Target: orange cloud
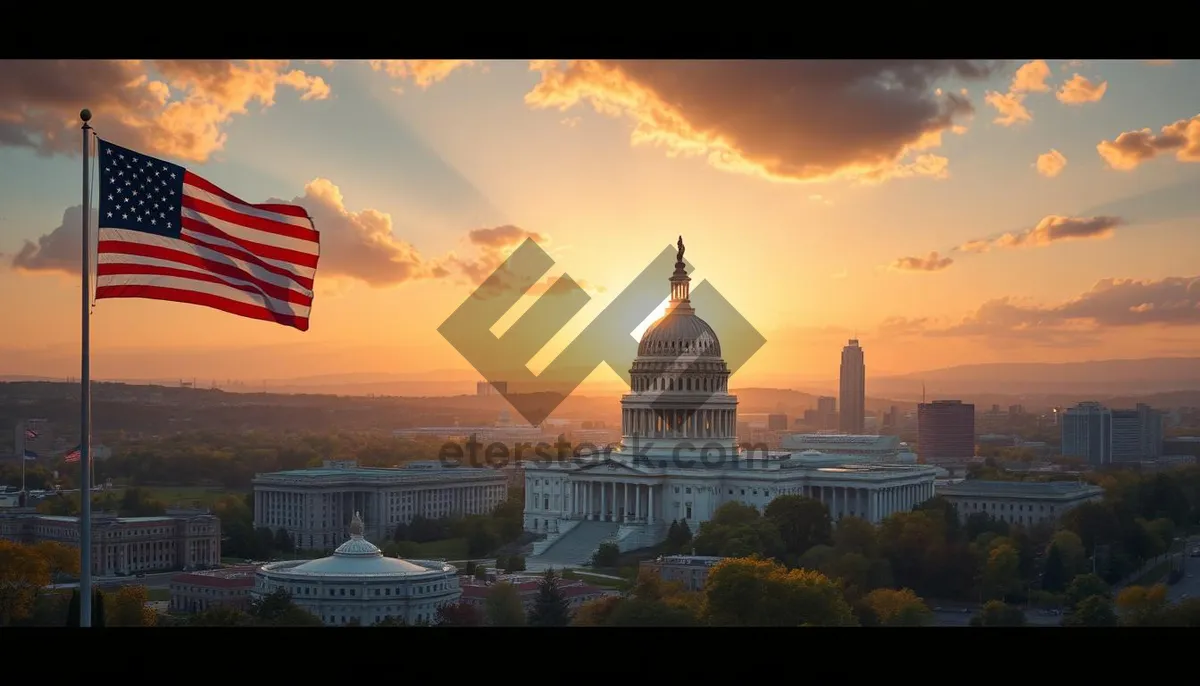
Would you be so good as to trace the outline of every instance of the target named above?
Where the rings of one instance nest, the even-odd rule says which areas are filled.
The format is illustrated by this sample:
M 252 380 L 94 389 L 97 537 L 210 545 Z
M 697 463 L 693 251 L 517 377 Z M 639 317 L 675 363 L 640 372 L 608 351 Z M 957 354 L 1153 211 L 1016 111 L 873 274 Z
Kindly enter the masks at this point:
M 1062 85 L 1056 94 L 1057 99 L 1064 104 L 1077 105 L 1101 101 L 1107 90 L 1107 80 L 1097 84 L 1077 73 Z
M 889 266 L 894 270 L 901 271 L 932 272 L 944 270 L 953 264 L 954 260 L 949 257 L 942 257 L 936 250 L 924 257 L 910 256 L 897 259 Z
M 1060 174 L 1067 164 L 1067 159 L 1063 154 L 1055 149 L 1051 149 L 1049 152 L 1039 155 L 1035 164 L 1038 173 L 1044 176 L 1052 178 Z
M 78 110 L 87 105 L 95 114 L 94 125 L 105 136 L 148 153 L 201 162 L 226 144 L 225 126 L 236 115 L 246 114 L 252 101 L 264 107 L 273 106 L 280 85 L 298 91 L 304 100 L 323 100 L 331 94 L 328 84 L 321 78 L 289 67 L 287 60 L 255 60 L 243 62 L 187 60 L 143 61 L 133 60 L 16 60 L 5 63 L 5 74 L 0 79 L 0 145 L 30 146 L 45 154 L 78 152 Z
M 1144 162 L 1168 152 L 1175 152 L 1177 160 L 1183 162 L 1200 162 L 1200 114 L 1188 119 L 1182 119 L 1163 127 L 1157 136 L 1148 128 L 1120 133 L 1113 142 L 1105 140 L 1098 144 L 1097 149 L 1100 155 L 1114 170 L 1132 170 Z
M 956 249 L 963 252 L 978 253 L 987 252 L 995 248 L 1040 247 L 1065 240 L 1084 239 L 1099 239 L 1109 237 L 1117 227 L 1123 223 L 1120 218 L 1105 216 L 1083 218 L 1049 215 L 1041 220 L 1033 227 L 1024 231 L 1004 234 L 998 237 L 989 239 L 976 239 L 965 243 Z
M 1050 68 L 1045 61 L 1039 59 L 1027 63 L 1018 68 L 1015 74 L 1009 89 L 1011 93 L 1048 92 L 1050 87 L 1046 82 L 1050 77 L 1052 73 Z
M 913 176 L 945 177 L 948 161 L 927 151 L 941 143 L 941 135 L 973 112 L 969 101 L 959 93 L 938 93 L 933 84 L 943 76 L 985 77 L 992 67 L 963 61 L 616 61 L 581 60 L 564 63 L 540 60 L 530 65 L 542 78 L 524 100 L 533 108 L 567 110 L 586 102 L 603 115 L 628 117 L 635 122 L 632 143 L 659 146 L 672 156 L 699 156 L 718 169 L 781 181 L 822 181 L 843 177 L 870 182 Z
M 375 71 L 381 71 L 394 79 L 411 80 L 419 87 L 423 89 L 446 79 L 456 70 L 474 65 L 474 61 L 470 60 L 369 60 L 370 67 Z
M 1146 280 L 1109 278 L 1099 281 L 1087 292 L 1057 305 L 1045 306 L 1006 297 L 985 302 L 974 312 L 948 328 L 927 330 L 925 335 L 946 336 L 1018 337 L 1050 343 L 1062 342 L 1065 337 L 1076 337 L 1100 332 L 1106 328 L 1150 325 L 1167 326 L 1200 326 L 1200 276 Z
M 1032 121 L 1032 115 L 1023 103 L 1027 93 L 1049 92 L 1050 87 L 1046 82 L 1053 73 L 1044 60 L 1034 60 L 1019 67 L 1014 74 L 1007 93 L 988 91 L 985 95 L 985 102 L 997 110 L 998 115 L 992 122 L 1004 126 L 1009 126 Z

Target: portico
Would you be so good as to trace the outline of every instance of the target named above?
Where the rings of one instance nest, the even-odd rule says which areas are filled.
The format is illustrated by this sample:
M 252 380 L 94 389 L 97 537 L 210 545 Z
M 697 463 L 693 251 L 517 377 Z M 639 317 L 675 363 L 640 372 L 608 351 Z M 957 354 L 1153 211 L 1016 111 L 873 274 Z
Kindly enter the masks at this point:
M 622 523 L 643 523 L 653 525 L 660 519 L 657 505 L 662 502 L 659 484 L 627 480 L 606 480 L 568 481 L 571 493 L 565 518 Z

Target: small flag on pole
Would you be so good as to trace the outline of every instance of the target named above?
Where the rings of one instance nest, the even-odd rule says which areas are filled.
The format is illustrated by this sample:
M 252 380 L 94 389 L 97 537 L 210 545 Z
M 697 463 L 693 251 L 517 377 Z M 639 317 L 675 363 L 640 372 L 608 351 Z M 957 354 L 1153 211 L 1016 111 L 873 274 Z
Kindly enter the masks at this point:
M 38 432 L 32 429 L 25 429 L 24 432 L 25 439 L 30 440 L 34 440 L 38 438 L 39 434 Z
M 24 460 L 35 460 L 39 459 L 39 454 L 32 450 L 26 449 L 24 451 Z
M 102 140 L 98 141 L 100 188 L 96 298 L 144 298 L 202 305 L 239 316 L 274 322 L 307 331 L 319 252 L 319 234 L 304 208 L 292 204 L 249 204 L 182 167 Z
M 70 463 L 79 462 L 81 455 L 81 446 L 76 446 L 64 455 L 65 462 Z

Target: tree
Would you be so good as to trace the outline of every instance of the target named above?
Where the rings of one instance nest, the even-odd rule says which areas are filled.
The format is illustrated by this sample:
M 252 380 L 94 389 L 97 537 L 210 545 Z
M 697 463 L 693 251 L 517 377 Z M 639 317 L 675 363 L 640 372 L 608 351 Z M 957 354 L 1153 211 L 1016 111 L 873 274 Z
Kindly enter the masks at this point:
M 1109 585 L 1097 575 L 1091 573 L 1078 575 L 1071 581 L 1066 590 L 1065 607 L 1066 611 L 1073 611 L 1079 603 L 1089 597 L 1100 596 L 1112 601 L 1112 594 Z
M 926 626 L 932 622 L 933 614 L 921 598 L 908 589 L 895 590 L 882 588 L 871 591 L 864 597 L 863 604 L 870 612 L 873 622 L 881 626 Z
M 127 585 L 120 588 L 112 598 L 112 614 L 113 625 L 123 627 L 154 626 L 157 618 L 157 613 L 146 606 L 148 595 L 145 587 L 138 585 Z
M 68 606 L 66 621 L 66 626 L 71 627 L 79 627 L 81 616 L 81 604 L 79 590 L 73 588 Z
M 669 528 L 667 536 L 664 544 L 664 552 L 671 554 L 683 552 L 692 540 L 693 536 L 687 521 L 673 520 Z
M 593 567 L 611 568 L 617 566 L 620 555 L 620 550 L 616 543 L 609 541 L 605 541 L 600 544 L 593 556 L 592 563 Z
M 1018 553 L 1011 545 L 1003 544 L 991 549 L 983 573 L 984 592 L 991 598 L 1004 600 L 1009 595 L 1018 590 L 1020 586 L 1020 580 L 1019 567 L 1020 561 Z
M 218 605 L 192 615 L 188 618 L 187 625 L 202 627 L 231 627 L 254 626 L 255 618 L 249 614 L 234 608 Z
M 1135 585 L 1124 588 L 1118 594 L 1115 601 L 1121 624 L 1127 626 L 1156 626 L 1162 624 L 1167 610 L 1167 588 L 1162 583 L 1149 587 Z
M 274 549 L 281 553 L 289 553 L 294 552 L 295 548 L 293 539 L 284 528 L 279 528 L 274 535 Z
M 97 589 L 94 590 L 91 608 L 92 619 L 91 620 L 91 626 L 97 628 L 102 628 L 106 626 L 106 609 L 105 605 L 106 595 Z
M 376 622 L 371 626 L 375 627 L 405 627 L 409 626 L 403 617 L 389 615 Z
M 753 558 L 730 558 L 717 563 L 710 571 L 706 589 L 708 618 L 717 626 L 846 626 L 854 624 L 852 612 L 838 585 L 821 573 L 804 569 L 789 570 L 774 562 Z
M 1073 612 L 1063 616 L 1062 625 L 1066 627 L 1110 627 L 1118 625 L 1118 619 L 1114 611 L 1112 599 L 1095 594 L 1084 599 L 1076 605 Z
M 970 619 L 970 625 L 980 627 L 1019 627 L 1025 625 L 1026 618 L 1024 613 L 1020 608 L 1009 605 L 999 600 L 991 600 L 984 605 L 979 613 Z
M 49 573 L 52 581 L 63 577 L 78 577 L 80 572 L 80 556 L 78 550 L 55 541 L 41 541 L 33 545 L 34 552 L 46 561 Z
M 477 565 L 474 561 L 467 561 L 464 567 L 463 574 L 469 577 L 474 577 L 476 573 Z
M 528 625 L 532 626 L 553 627 L 567 626 L 570 622 L 571 614 L 568 601 L 559 587 L 559 580 L 553 569 L 547 569 L 539 583 L 538 593 L 528 616 Z
M 1076 576 L 1085 572 L 1087 564 L 1087 555 L 1082 540 L 1072 531 L 1063 530 L 1054 533 L 1047 550 L 1048 556 L 1050 547 L 1058 549 L 1064 572 L 1064 587 Z
M 0 538 L 0 626 L 5 626 L 29 616 L 33 609 L 35 599 L 39 591 L 51 581 L 49 564 L 33 547 Z
M 479 611 L 471 604 L 461 602 L 438 606 L 434 623 L 440 626 L 479 626 L 483 623 Z
M 1042 578 L 1042 589 L 1051 592 L 1059 592 L 1063 590 L 1067 582 L 1066 573 L 1062 555 L 1056 545 L 1051 544 L 1045 560 Z
M 864 519 L 856 517 L 843 517 L 838 523 L 832 534 L 833 548 L 839 554 L 857 553 L 871 559 L 878 554 L 878 543 L 876 527 L 870 522 Z
M 506 582 L 501 582 L 492 585 L 488 591 L 485 601 L 485 616 L 488 626 L 523 626 L 526 622 L 526 616 L 520 595 L 516 587 Z
M 701 524 L 700 529 L 692 543 L 698 554 L 731 557 L 758 555 L 774 557 L 782 553 L 783 543 L 778 530 L 773 523 L 763 518 L 755 507 L 733 501 L 719 506 L 710 520 Z
M 571 626 L 603 626 L 608 624 L 614 612 L 625 600 L 618 596 L 605 596 L 583 603 L 576 611 L 571 622 Z
M 323 624 L 319 618 L 294 604 L 290 593 L 279 587 L 266 596 L 252 602 L 249 613 L 255 620 L 257 624 L 267 626 L 319 626 Z
M 488 570 L 484 565 L 480 565 L 476 567 L 474 575 L 475 579 L 482 581 L 487 581 Z
M 615 606 L 606 624 L 615 627 L 684 627 L 697 626 L 699 622 L 695 614 L 685 607 L 662 601 L 654 601 L 637 598 L 621 600 Z
M 815 545 L 832 543 L 832 524 L 827 506 L 817 500 L 797 495 L 784 495 L 772 499 L 765 509 L 764 515 L 767 520 L 774 524 L 779 532 L 785 554 L 797 557 Z

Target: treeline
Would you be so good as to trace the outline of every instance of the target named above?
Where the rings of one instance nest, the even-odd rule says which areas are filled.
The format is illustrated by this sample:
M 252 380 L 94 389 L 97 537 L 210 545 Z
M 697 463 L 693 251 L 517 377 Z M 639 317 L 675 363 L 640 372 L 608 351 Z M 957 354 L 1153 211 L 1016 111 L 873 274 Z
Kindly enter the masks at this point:
M 817 501 L 798 496 L 777 497 L 761 513 L 752 506 L 727 502 L 689 541 L 687 527 L 673 526 L 667 542 L 668 550 L 695 550 L 696 554 L 734 557 L 761 555 L 793 569 L 815 570 L 839 580 L 852 603 L 878 589 L 908 588 L 921 596 L 947 600 L 1018 603 L 1031 602 L 1050 607 L 1063 605 L 1063 592 L 1076 577 L 1094 571 L 1106 584 L 1121 582 L 1149 561 L 1171 550 L 1178 533 L 1200 524 L 1200 468 L 1192 467 L 1152 475 L 1123 473 L 1103 476 L 1107 491 L 1102 502 L 1083 504 L 1065 515 L 1058 530 L 1048 526 L 1025 527 L 997 521 L 985 513 L 974 513 L 963 522 L 954 506 L 938 496 L 907 512 L 894 513 L 877 526 L 856 517 L 843 518 L 834 529 L 827 508 Z
M 96 463 L 95 472 L 99 484 L 110 478 L 115 482 L 139 486 L 182 485 L 197 486 L 218 486 L 228 490 L 247 491 L 256 473 L 320 466 L 323 459 L 356 460 L 363 466 L 392 466 L 412 461 L 437 459 L 442 442 L 435 440 L 411 440 L 373 434 L 338 432 L 328 434 L 263 432 L 227 433 L 197 431 L 158 438 L 118 439 L 108 444 L 113 456 Z M 60 485 L 65 489 L 76 487 L 78 465 L 59 462 L 26 466 L 25 482 L 30 489 L 48 488 L 53 482 L 52 471 L 58 470 Z M 0 483 L 18 487 L 21 482 L 21 464 L 0 465 Z

